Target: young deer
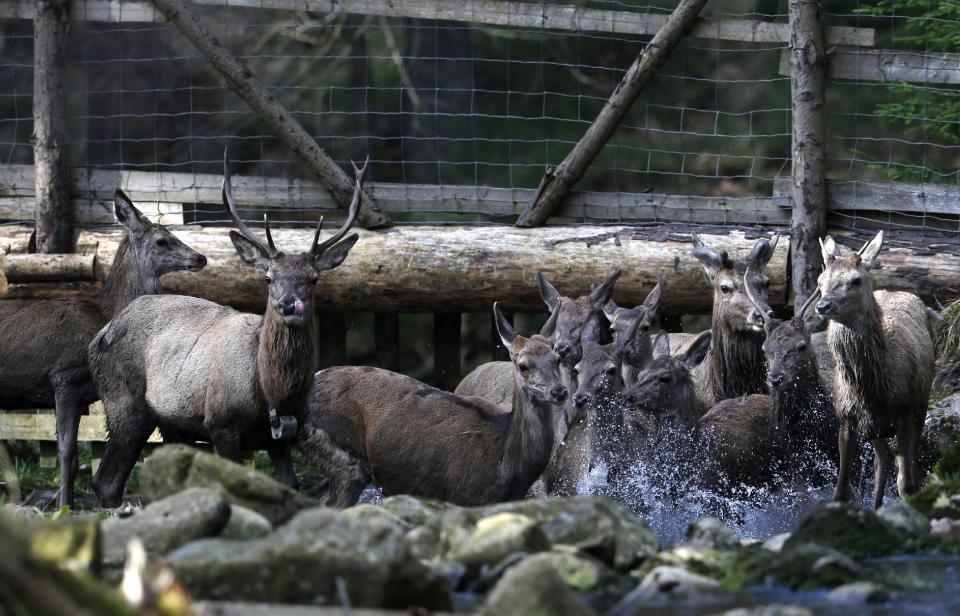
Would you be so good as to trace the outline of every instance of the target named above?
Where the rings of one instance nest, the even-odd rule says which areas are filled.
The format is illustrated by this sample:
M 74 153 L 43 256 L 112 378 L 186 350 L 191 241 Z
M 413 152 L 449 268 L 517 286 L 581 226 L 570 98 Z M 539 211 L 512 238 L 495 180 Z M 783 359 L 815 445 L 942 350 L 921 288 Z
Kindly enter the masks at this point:
M 628 330 L 622 330 L 618 342 L 602 345 L 589 341 L 584 345 L 581 359 L 575 366 L 578 388 L 572 398 L 574 417 L 563 441 L 557 448 L 543 474 L 544 490 L 549 496 L 567 496 L 575 494 L 579 484 L 598 463 L 604 463 L 608 471 L 608 480 L 614 480 L 619 473 L 619 466 L 622 461 L 625 435 L 622 367 L 630 345 L 642 324 L 642 319 L 633 319 Z
M 821 243 L 825 267 L 818 281 L 819 301 L 816 305 L 817 314 L 829 320 L 828 341 L 837 364 L 833 396 L 840 422 L 839 439 L 839 469 L 834 499 L 850 500 L 849 472 L 859 440 L 871 440 L 875 453 L 874 507 L 881 507 L 891 455 L 885 440 L 895 435 L 897 439 L 898 491 L 903 498 L 918 488 L 917 447 L 925 417 L 934 370 L 934 344 L 926 307 L 916 295 L 903 292 L 872 291 L 869 276 L 882 245 L 883 235 L 882 231 L 853 255 L 842 255 L 835 241 L 828 235 Z
M 695 247 L 693 253 L 701 264 L 713 286 L 714 294 L 712 322 L 713 344 L 706 370 L 695 374 L 698 384 L 698 395 L 707 407 L 724 399 L 758 393 L 767 393 L 766 374 L 762 350 L 763 332 L 754 308 L 743 291 L 744 273 L 750 267 L 756 279 L 749 282 L 759 288 L 759 294 L 765 302 L 769 280 L 761 273 L 773 255 L 780 236 L 776 233 L 771 241 L 761 238 L 757 240 L 750 254 L 743 261 L 732 261 L 725 251 L 717 252 L 705 246 L 695 234 L 694 239 Z
M 119 188 L 114 195 L 115 212 L 126 231 L 101 292 L 93 299 L 20 300 L 0 301 L 0 408 L 9 410 L 55 406 L 60 473 L 59 506 L 74 505 L 73 485 L 78 468 L 77 434 L 83 407 L 99 399 L 87 362 L 87 346 L 104 324 L 138 296 L 159 293 L 161 289 L 160 277 L 167 273 L 180 270 L 201 270 L 206 264 L 206 258 L 188 247 L 162 225 L 152 223 L 141 214 Z
M 306 405 L 315 369 L 316 329 L 313 310 L 314 292 L 319 273 L 340 266 L 359 236 L 344 237 L 356 219 L 364 169 L 356 169 L 355 191 L 346 221 L 333 236 L 319 243 L 320 225 L 308 252 L 288 255 L 275 247 L 265 218 L 266 244 L 240 220 L 232 199 L 229 170 L 225 156 L 223 203 L 238 230 L 229 235 L 243 262 L 264 271 L 269 293 L 264 316 L 243 313 L 205 300 L 183 296 L 144 297 L 132 303 L 98 334 L 89 347 L 91 369 L 104 401 L 109 435 L 106 451 L 93 486 L 103 506 L 117 506 L 127 478 L 152 430 L 157 426 L 195 440 L 210 440 L 219 454 L 238 461 L 244 449 L 267 449 L 282 481 L 296 486 L 287 442 L 270 438 L 278 414 L 297 416 Z
M 561 382 L 559 370 L 560 359 L 543 336 L 536 335 L 529 338 L 518 336 L 495 304 L 494 315 L 504 345 L 510 353 L 514 384 L 512 412 L 506 413 L 492 403 L 476 397 L 465 397 L 438 390 L 404 375 L 369 367 L 341 367 L 318 371 L 300 436 L 300 449 L 323 468 L 331 481 L 330 505 L 342 507 L 354 505 L 363 489 L 371 480 L 387 494 L 405 494 L 440 499 L 460 505 L 473 506 L 523 498 L 534 481 L 543 472 L 553 449 L 553 416 L 563 414 L 562 404 L 569 393 Z
M 625 348 L 622 364 L 623 382 L 629 386 L 636 382 L 639 371 L 652 359 L 652 343 L 649 330 L 657 323 L 657 313 L 662 297 L 663 282 L 659 281 L 650 292 L 643 303 L 632 308 L 619 307 L 613 300 L 608 301 L 604 308 L 604 313 L 609 321 L 614 341 Z M 627 337 L 627 332 L 633 328 L 634 322 L 639 322 L 639 328 L 635 329 L 632 336 Z

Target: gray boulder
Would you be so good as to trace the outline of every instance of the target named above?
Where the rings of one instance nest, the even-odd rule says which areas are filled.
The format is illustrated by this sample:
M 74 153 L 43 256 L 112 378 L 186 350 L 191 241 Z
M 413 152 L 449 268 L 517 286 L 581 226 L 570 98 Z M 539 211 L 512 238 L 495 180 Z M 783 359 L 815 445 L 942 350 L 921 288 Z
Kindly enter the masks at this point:
M 695 521 L 687 530 L 687 539 L 690 544 L 697 546 L 719 550 L 732 550 L 740 547 L 739 537 L 721 521 L 715 518 L 705 517 Z
M 838 587 L 830 591 L 827 596 L 827 600 L 832 603 L 838 604 L 859 605 L 870 603 L 880 603 L 888 601 L 891 597 L 890 593 L 884 588 L 872 582 L 865 581 L 846 584 Z
M 908 536 L 918 537 L 929 534 L 929 520 L 916 509 L 901 499 L 890 500 L 877 511 L 877 515 L 898 530 Z
M 528 557 L 507 570 L 488 595 L 481 613 L 492 616 L 550 616 L 561 614 L 568 616 L 588 616 L 594 613 L 575 591 L 570 588 L 555 568 L 550 556 L 546 554 L 537 554 Z
M 406 608 L 414 606 L 435 610 L 451 609 L 451 598 L 446 582 L 410 553 L 404 541 L 406 527 L 394 521 L 390 515 L 350 515 L 324 508 L 314 508 L 300 513 L 268 536 L 248 541 L 209 539 L 189 544 L 168 555 L 168 562 L 174 568 L 178 579 L 194 597 L 215 600 L 230 600 L 321 605 L 338 604 L 337 579 L 343 580 L 352 607 Z
M 214 488 L 190 488 L 174 495 L 157 501 L 128 517 L 107 518 L 100 523 L 103 547 L 103 561 L 106 568 L 121 569 L 125 559 L 127 544 L 132 537 L 138 537 L 149 554 L 163 555 L 191 541 L 202 538 L 216 536 L 224 529 L 230 516 L 230 506 L 221 490 Z
M 461 543 L 453 548 L 448 559 L 463 563 L 469 570 L 478 571 L 484 565 L 493 566 L 506 557 L 517 552 L 532 553 L 549 550 L 550 544 L 540 525 L 530 517 L 514 513 L 505 512 L 486 517 L 478 521 L 472 533 Z
M 141 489 L 145 498 L 149 501 L 159 500 L 190 487 L 222 486 L 225 495 L 230 503 L 239 505 L 260 513 L 274 525 L 283 523 L 299 511 L 319 505 L 316 501 L 263 474 L 221 457 L 183 445 L 177 444 L 162 447 L 145 460 L 141 474 Z
M 219 535 L 220 538 L 241 540 L 254 539 L 266 536 L 273 530 L 271 523 L 263 516 L 255 511 L 239 505 L 230 505 L 230 514 L 228 522 Z

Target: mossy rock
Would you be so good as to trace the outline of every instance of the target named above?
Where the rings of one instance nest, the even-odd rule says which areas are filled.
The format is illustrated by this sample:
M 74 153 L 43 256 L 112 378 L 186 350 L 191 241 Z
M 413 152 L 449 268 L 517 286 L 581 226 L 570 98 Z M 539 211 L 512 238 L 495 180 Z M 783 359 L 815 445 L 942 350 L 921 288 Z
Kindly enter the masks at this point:
M 646 560 L 641 567 L 631 572 L 632 577 L 641 580 L 654 568 L 661 566 L 675 566 L 687 569 L 692 572 L 719 580 L 724 578 L 727 572 L 735 562 L 736 553 L 732 551 L 723 551 L 696 545 L 684 544 L 678 544 L 667 550 L 660 552 Z
M 802 518 L 797 528 L 783 546 L 787 549 L 807 543 L 814 543 L 837 550 L 854 558 L 884 556 L 906 551 L 906 539 L 898 530 L 871 511 L 846 503 L 830 501 L 820 504 Z
M 811 543 L 786 546 L 783 552 L 775 556 L 764 565 L 756 561 L 748 564 L 744 563 L 746 571 L 742 579 L 749 587 L 751 579 L 755 583 L 770 583 L 783 585 L 795 590 L 807 590 L 825 588 L 834 588 L 841 585 L 863 580 L 867 575 L 863 568 L 847 555 L 834 549 Z
M 548 554 L 537 554 L 528 557 L 508 569 L 488 595 L 481 613 L 492 616 L 552 616 L 560 613 L 569 616 L 588 616 L 595 613 L 574 590 L 570 588 L 556 568 L 555 558 Z
M 960 477 L 960 442 L 954 442 L 943 454 L 936 463 L 933 470 L 940 477 Z
M 422 526 L 428 524 L 436 523 L 443 512 L 455 507 L 441 501 L 417 498 L 405 495 L 391 496 L 383 500 L 379 506 L 412 526 Z
M 494 566 L 504 558 L 516 552 L 533 553 L 549 550 L 550 544 L 540 525 L 533 518 L 513 513 L 499 513 L 479 520 L 471 534 L 461 543 L 453 548 L 447 558 L 463 563 L 470 571 L 479 571 L 482 566 Z
M 929 519 L 942 518 L 949 518 L 960 519 L 960 477 L 953 477 L 942 479 L 934 477 L 929 480 L 920 491 L 908 497 L 908 503 Z
M 688 542 L 693 545 L 719 550 L 732 550 L 740 547 L 740 540 L 736 533 L 725 525 L 721 520 L 709 517 L 702 517 L 689 526 L 686 534 Z

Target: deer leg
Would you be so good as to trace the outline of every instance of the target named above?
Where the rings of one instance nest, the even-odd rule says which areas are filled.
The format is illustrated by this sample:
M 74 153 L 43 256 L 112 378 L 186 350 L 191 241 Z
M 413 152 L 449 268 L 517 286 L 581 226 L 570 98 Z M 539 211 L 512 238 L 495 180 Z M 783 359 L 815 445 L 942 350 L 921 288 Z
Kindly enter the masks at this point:
M 74 483 L 79 467 L 79 461 L 77 449 L 77 440 L 79 424 L 82 411 L 81 392 L 71 384 L 61 384 L 55 388 L 55 399 L 56 431 L 60 471 L 60 492 L 58 502 L 59 507 L 74 507 Z
M 119 506 L 122 497 L 125 484 L 146 443 L 156 426 L 156 420 L 143 410 L 143 405 L 129 397 L 118 403 L 105 403 L 109 436 L 100 466 L 93 480 L 93 488 L 102 506 L 108 508 Z
M 882 504 L 890 466 L 892 459 L 891 452 L 887 443 L 883 438 L 876 438 L 871 441 L 874 451 L 874 508 L 879 509 Z
M 216 454 L 231 461 L 239 463 L 243 463 L 243 449 L 241 446 L 239 434 L 235 431 L 230 429 L 215 429 L 211 431 L 211 440 Z
M 857 441 L 849 419 L 843 418 L 841 424 L 838 435 L 839 459 L 837 481 L 833 499 L 839 501 L 849 501 L 851 496 L 849 476 L 851 465 L 857 456 Z
M 324 430 L 309 428 L 302 431 L 300 445 L 302 450 L 327 473 L 330 484 L 329 496 L 327 504 L 333 507 L 342 508 L 354 505 L 370 480 L 370 476 L 363 462 L 336 446 Z
M 294 490 L 299 490 L 299 484 L 293 466 L 289 443 L 286 441 L 281 441 L 268 448 L 267 451 L 275 470 L 278 480 Z
M 916 461 L 917 443 L 919 433 L 914 424 L 908 420 L 902 422 L 897 431 L 897 442 L 898 448 L 896 459 L 898 467 L 897 482 L 898 492 L 903 499 L 916 491 L 919 479 Z

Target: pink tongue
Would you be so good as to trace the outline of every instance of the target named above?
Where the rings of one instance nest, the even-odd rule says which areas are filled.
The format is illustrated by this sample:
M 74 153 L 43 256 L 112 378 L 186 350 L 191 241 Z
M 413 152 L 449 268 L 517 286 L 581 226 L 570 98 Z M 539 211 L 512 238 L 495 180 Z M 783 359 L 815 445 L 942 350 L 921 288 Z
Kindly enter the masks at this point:
M 297 299 L 295 302 L 295 316 L 304 316 L 304 304 L 302 300 Z

